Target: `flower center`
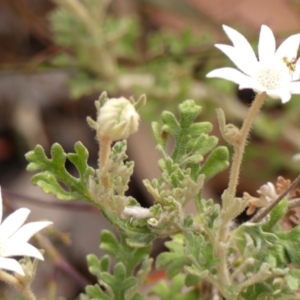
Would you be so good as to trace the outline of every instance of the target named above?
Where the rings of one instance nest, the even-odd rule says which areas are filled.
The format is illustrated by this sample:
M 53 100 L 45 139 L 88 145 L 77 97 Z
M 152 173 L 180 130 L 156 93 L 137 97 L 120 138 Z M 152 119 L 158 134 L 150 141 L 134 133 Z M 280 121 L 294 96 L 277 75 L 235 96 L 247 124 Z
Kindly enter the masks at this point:
M 261 64 L 259 68 L 253 77 L 256 80 L 264 87 L 268 90 L 280 89 L 284 89 L 289 81 L 291 81 L 291 76 L 290 71 L 287 65 L 282 61 L 272 61 L 265 64 Z

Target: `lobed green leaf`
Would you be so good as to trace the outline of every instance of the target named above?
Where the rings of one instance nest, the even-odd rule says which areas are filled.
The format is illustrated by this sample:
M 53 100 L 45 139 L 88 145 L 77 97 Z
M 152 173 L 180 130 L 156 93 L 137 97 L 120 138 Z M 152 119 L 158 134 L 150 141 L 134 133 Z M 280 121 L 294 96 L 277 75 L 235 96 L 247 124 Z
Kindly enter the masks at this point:
M 51 149 L 51 159 L 47 158 L 43 148 L 39 145 L 32 151 L 28 152 L 25 156 L 29 163 L 27 167 L 27 171 L 41 171 L 37 174 L 32 177 L 32 183 L 42 188 L 47 193 L 54 194 L 58 199 L 65 200 L 85 200 L 89 202 L 94 202 L 88 190 L 88 184 L 89 178 L 95 174 L 95 170 L 87 165 L 88 156 L 88 150 L 79 142 L 75 144 L 75 153 L 66 154 L 59 144 L 54 144 Z M 79 178 L 75 177 L 68 172 L 65 167 L 67 158 L 71 161 L 79 172 Z

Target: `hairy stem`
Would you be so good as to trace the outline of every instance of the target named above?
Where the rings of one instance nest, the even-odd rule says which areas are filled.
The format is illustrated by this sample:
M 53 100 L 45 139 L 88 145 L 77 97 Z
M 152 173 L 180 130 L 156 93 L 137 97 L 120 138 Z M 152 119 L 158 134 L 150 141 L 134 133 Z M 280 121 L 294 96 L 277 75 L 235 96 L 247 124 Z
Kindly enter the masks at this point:
M 234 151 L 231 168 L 230 173 L 230 177 L 229 181 L 228 190 L 231 195 L 235 197 L 236 193 L 236 190 L 240 174 L 240 170 L 246 144 L 248 136 L 254 120 L 261 108 L 267 96 L 265 92 L 257 94 L 251 106 L 245 119 L 242 127 L 240 131 L 240 138 L 238 142 L 234 147 Z
M 0 280 L 1 280 L 17 289 L 23 296 L 26 300 L 38 300 L 30 289 L 30 287 L 25 285 L 15 277 L 14 276 L 9 274 L 2 270 L 0 270 Z
M 225 290 L 226 286 L 230 286 L 231 281 L 229 276 L 229 272 L 227 262 L 227 244 L 221 241 L 217 241 L 217 243 L 218 243 L 216 256 L 220 259 L 220 263 L 217 267 L 218 273 L 218 277 L 220 282 L 223 289 L 224 290 Z M 226 296 L 225 293 L 224 296 Z
M 254 263 L 254 259 L 252 258 L 247 258 L 246 260 L 242 262 L 240 266 L 239 265 L 231 275 L 230 278 L 233 280 L 237 278 L 235 277 L 238 277 L 243 271 L 244 273 L 245 268 Z
M 236 190 L 239 178 L 241 165 L 248 136 L 254 120 L 261 108 L 267 96 L 265 92 L 257 94 L 250 108 L 240 131 L 235 135 L 235 139 L 231 141 L 231 137 L 227 137 L 227 140 L 234 146 L 234 151 L 230 173 L 230 177 L 229 181 L 228 190 L 229 195 L 234 198 L 236 194 Z M 228 269 L 227 260 L 228 251 L 230 235 L 229 230 L 229 224 L 231 220 L 231 213 L 223 209 L 220 216 L 220 223 L 214 241 L 215 256 L 220 259 L 220 263 L 217 268 L 218 278 L 222 287 L 222 293 L 225 298 L 229 299 L 230 295 L 227 295 L 226 288 L 232 285 L 233 278 L 231 277 Z M 221 111 L 217 111 L 219 123 L 222 134 L 225 134 L 225 117 Z
M 244 290 L 247 287 L 256 284 L 256 283 L 260 283 L 265 281 L 273 275 L 269 269 L 269 267 L 267 263 L 263 263 L 261 266 L 260 270 L 254 275 L 247 279 L 243 280 L 244 281 L 237 285 L 236 285 L 235 289 L 240 292 Z
M 112 142 L 110 138 L 104 135 L 98 129 L 97 133 L 97 137 L 100 144 L 99 151 L 98 168 L 99 166 L 99 180 L 102 184 L 105 189 L 108 189 L 110 185 L 110 180 L 107 168 L 107 162 L 108 162 L 111 149 L 111 144 Z

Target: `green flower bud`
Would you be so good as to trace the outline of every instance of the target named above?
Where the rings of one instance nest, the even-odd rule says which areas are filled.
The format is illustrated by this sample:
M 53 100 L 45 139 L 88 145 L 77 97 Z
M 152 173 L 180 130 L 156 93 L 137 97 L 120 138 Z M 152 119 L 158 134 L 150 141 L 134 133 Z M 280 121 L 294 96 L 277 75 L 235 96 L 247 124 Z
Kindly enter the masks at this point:
M 138 128 L 140 118 L 133 104 L 127 99 L 123 97 L 118 98 L 113 98 L 106 101 L 100 109 L 98 117 L 97 122 L 102 133 L 114 141 L 123 139 L 127 139 L 130 135 L 136 132 Z

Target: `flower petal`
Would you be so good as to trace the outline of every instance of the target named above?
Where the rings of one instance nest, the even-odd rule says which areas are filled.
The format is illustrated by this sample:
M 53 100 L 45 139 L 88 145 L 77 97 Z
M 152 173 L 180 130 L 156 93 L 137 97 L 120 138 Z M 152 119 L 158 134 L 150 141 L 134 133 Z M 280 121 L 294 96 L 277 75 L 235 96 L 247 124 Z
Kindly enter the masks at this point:
M 24 243 L 28 241 L 34 234 L 46 227 L 53 223 L 52 222 L 46 221 L 42 221 L 38 222 L 34 222 L 28 223 L 21 227 L 9 240 L 10 241 L 13 243 L 17 242 L 18 243 Z
M 243 72 L 248 75 L 252 75 L 256 69 L 257 65 L 258 64 L 249 63 L 249 61 L 240 55 L 239 51 L 235 48 L 231 46 L 227 45 L 219 44 L 215 44 L 215 47 L 219 49 L 226 55 L 227 55 L 230 60 Z
M 21 226 L 24 223 L 28 216 L 30 212 L 30 210 L 26 208 L 22 208 L 17 210 L 8 216 L 3 222 L 0 226 L 0 237 L 1 235 L 4 239 L 8 238 L 14 234 Z
M 25 275 L 23 270 L 21 266 L 16 259 L 6 258 L 0 257 L 0 269 L 4 269 L 7 270 L 12 271 L 19 274 L 24 276 Z
M 291 94 L 300 94 L 300 83 L 299 81 L 297 82 L 290 82 L 289 85 L 289 90 Z
M 280 89 L 276 89 L 272 90 L 267 90 L 266 93 L 272 98 L 276 99 L 280 98 L 283 104 L 289 101 L 291 97 L 291 93 L 286 90 Z
M 262 86 L 259 82 L 251 77 L 247 77 L 249 78 L 245 78 L 241 84 L 239 85 L 239 89 L 253 89 L 255 92 L 260 93 L 266 90 L 266 88 Z
M 300 38 L 300 34 L 296 34 L 289 37 L 285 40 L 282 43 L 278 48 L 275 55 L 278 58 L 282 59 L 285 57 L 291 60 L 297 57 L 298 47 L 299 49 Z
M 273 58 L 274 54 L 275 54 L 276 46 L 275 38 L 272 31 L 268 26 L 262 24 L 261 28 L 258 46 L 258 50 L 259 60 L 260 62 L 264 62 L 269 60 Z
M 28 243 L 19 243 L 16 241 L 15 243 L 11 243 L 9 240 L 8 243 L 6 246 L 5 250 L 2 255 L 4 256 L 2 257 L 21 256 L 26 256 L 33 257 L 37 258 L 41 260 L 44 260 L 43 256 L 39 250 L 33 246 Z
M 295 63 L 294 67 L 295 69 L 292 75 L 292 81 L 298 81 L 300 78 L 300 59 L 298 58 Z
M 225 25 L 223 25 L 223 28 L 225 32 L 229 38 L 232 42 L 234 46 L 237 50 L 240 56 L 242 56 L 249 64 L 253 64 L 257 63 L 257 59 L 255 54 L 250 44 L 244 36 L 237 31 L 232 28 Z
M 220 78 L 228 80 L 238 84 L 242 84 L 244 80 L 245 80 L 250 77 L 237 70 L 237 69 L 226 67 L 225 67 L 226 68 L 221 68 L 210 71 L 206 76 L 206 77 L 211 78 Z

